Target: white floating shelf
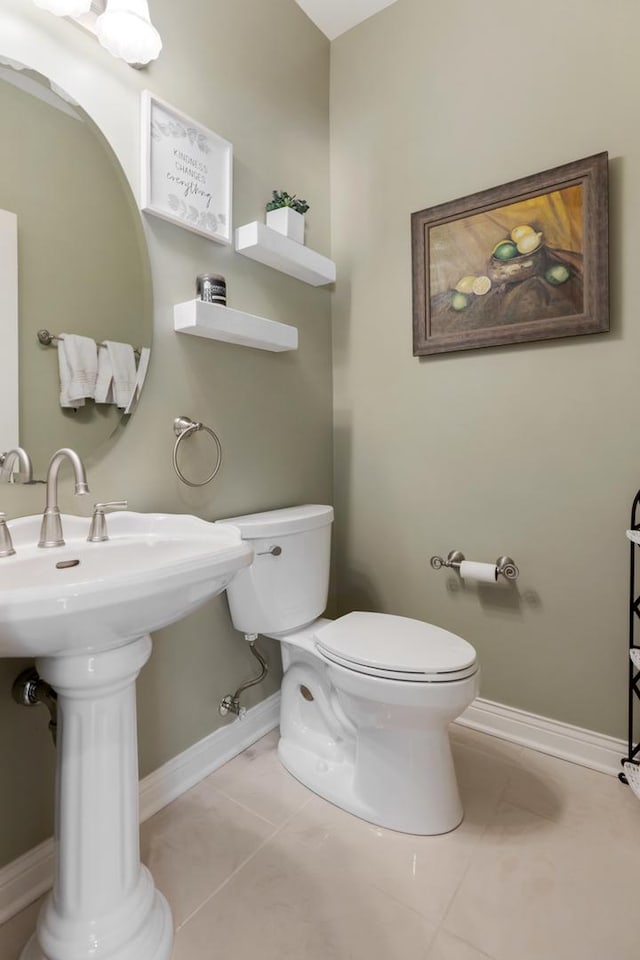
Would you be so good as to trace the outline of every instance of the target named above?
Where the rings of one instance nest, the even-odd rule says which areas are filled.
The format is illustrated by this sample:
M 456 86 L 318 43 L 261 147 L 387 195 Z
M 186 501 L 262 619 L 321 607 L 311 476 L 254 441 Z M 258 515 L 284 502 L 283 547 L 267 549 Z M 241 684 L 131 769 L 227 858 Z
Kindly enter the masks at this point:
M 174 328 L 178 332 L 240 345 L 277 352 L 293 350 L 298 349 L 298 331 L 295 327 L 216 304 L 205 302 L 198 299 L 174 305 Z
M 320 254 L 272 229 L 261 222 L 255 221 L 235 229 L 235 249 L 241 254 L 314 286 L 319 286 L 334 282 L 336 278 L 336 268 L 334 262 Z

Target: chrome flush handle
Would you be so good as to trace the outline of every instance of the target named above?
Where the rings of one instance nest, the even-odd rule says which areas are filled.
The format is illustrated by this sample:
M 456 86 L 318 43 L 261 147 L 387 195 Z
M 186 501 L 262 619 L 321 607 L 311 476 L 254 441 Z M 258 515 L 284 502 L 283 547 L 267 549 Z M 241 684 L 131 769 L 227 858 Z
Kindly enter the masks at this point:
M 281 547 L 277 545 L 274 545 L 267 550 L 259 552 L 254 555 L 259 556 L 266 556 L 270 555 L 276 557 L 280 556 L 283 552 Z

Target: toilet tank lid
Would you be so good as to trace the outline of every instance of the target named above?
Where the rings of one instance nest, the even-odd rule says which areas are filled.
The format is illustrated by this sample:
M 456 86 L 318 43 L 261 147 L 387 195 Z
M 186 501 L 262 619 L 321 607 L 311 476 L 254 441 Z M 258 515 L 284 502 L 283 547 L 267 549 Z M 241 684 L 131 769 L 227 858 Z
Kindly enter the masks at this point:
M 284 536 L 314 529 L 332 523 L 334 516 L 333 507 L 326 505 L 308 505 L 290 507 L 241 516 L 227 518 L 216 522 L 235 526 L 240 532 L 242 539 L 246 540 L 277 536 Z

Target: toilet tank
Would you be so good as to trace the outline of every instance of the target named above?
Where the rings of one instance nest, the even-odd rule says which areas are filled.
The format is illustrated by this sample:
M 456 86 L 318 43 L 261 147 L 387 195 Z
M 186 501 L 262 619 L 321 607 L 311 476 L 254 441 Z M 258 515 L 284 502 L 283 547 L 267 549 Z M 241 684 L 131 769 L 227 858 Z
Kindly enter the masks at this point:
M 320 616 L 326 607 L 329 581 L 331 526 L 334 514 L 331 505 L 304 505 L 225 519 L 217 522 L 237 527 L 243 540 L 250 542 L 254 552 L 254 563 L 239 572 L 226 588 L 232 620 L 235 628 L 243 633 L 284 634 L 305 626 Z

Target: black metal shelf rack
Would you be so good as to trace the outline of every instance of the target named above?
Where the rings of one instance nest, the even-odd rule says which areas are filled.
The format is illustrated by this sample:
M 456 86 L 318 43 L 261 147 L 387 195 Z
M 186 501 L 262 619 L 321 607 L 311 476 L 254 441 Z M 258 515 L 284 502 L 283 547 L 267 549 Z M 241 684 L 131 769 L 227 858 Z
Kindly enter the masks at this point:
M 621 764 L 632 763 L 640 766 L 640 742 L 634 744 L 635 712 L 636 703 L 640 701 L 640 670 L 629 656 L 628 722 L 628 740 L 627 755 L 622 759 Z M 640 593 L 636 583 L 636 549 L 640 544 L 630 540 L 629 591 L 629 650 L 640 649 L 640 642 L 636 642 L 636 635 L 639 629 L 640 617 Z M 632 505 L 630 530 L 640 531 L 640 489 L 636 494 Z M 624 783 L 628 783 L 625 773 L 619 773 L 619 779 Z

